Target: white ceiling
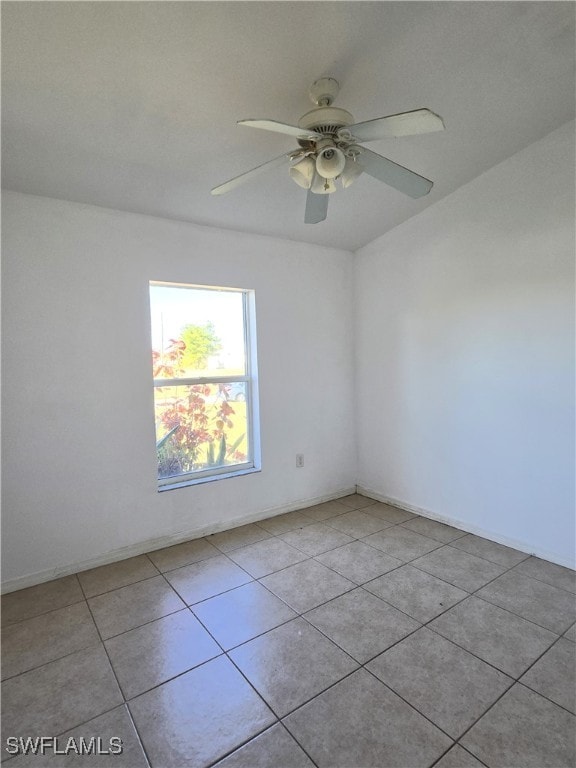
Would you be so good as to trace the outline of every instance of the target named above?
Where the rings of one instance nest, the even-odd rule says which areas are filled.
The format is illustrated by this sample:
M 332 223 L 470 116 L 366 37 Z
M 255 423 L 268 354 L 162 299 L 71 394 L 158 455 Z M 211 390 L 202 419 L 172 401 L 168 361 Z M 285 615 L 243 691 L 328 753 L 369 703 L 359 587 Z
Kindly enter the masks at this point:
M 2 59 L 3 185 L 9 189 L 245 231 L 356 250 L 512 154 L 574 117 L 574 3 L 566 2 L 319 2 L 2 2 Z M 307 96 L 308 86 L 322 75 L 338 78 L 342 87 L 335 105 L 348 109 L 358 121 L 427 106 L 445 119 L 446 132 L 370 143 L 370 148 L 436 181 L 429 196 L 414 201 L 364 174 L 353 187 L 331 195 L 327 221 L 312 226 L 302 223 L 306 193 L 288 178 L 287 169 L 276 168 L 227 196 L 211 197 L 210 188 L 296 146 L 290 137 L 235 125 L 238 119 L 266 117 L 294 124 L 312 105 Z

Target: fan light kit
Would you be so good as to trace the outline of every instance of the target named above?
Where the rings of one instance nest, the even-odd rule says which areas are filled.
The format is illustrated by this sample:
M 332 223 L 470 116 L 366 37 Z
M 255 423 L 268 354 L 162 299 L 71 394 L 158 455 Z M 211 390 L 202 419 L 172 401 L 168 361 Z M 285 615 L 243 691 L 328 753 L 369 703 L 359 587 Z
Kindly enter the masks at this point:
M 276 132 L 296 137 L 299 147 L 211 189 L 213 195 L 224 194 L 266 171 L 290 162 L 289 175 L 295 183 L 308 191 L 305 214 L 305 223 L 317 223 L 326 219 L 329 195 L 337 191 L 336 180 L 344 189 L 348 187 L 364 172 L 413 198 L 421 197 L 431 190 L 433 182 L 360 145 L 368 141 L 434 132 L 444 130 L 442 118 L 425 108 L 356 123 L 349 111 L 331 106 L 339 90 L 339 82 L 329 77 L 316 80 L 309 89 L 309 95 L 316 108 L 303 115 L 296 126 L 266 119 L 238 120 L 238 124 Z

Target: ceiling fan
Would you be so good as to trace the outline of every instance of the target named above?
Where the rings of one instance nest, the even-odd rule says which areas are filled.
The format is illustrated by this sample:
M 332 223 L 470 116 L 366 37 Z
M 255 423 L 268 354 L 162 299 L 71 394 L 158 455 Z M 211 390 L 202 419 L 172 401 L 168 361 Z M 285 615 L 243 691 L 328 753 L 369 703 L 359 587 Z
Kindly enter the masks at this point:
M 336 179 L 346 188 L 350 186 L 363 171 L 414 199 L 420 197 L 432 190 L 433 182 L 360 145 L 365 142 L 381 139 L 434 132 L 444 130 L 443 118 L 424 108 L 357 123 L 348 111 L 331 106 L 339 90 L 339 83 L 334 78 L 321 78 L 313 83 L 309 90 L 309 95 L 316 108 L 303 115 L 296 126 L 268 119 L 251 119 L 237 121 L 241 125 L 277 132 L 296 137 L 299 147 L 262 164 L 212 189 L 211 195 L 224 194 L 270 169 L 291 161 L 289 175 L 298 185 L 308 190 L 304 221 L 308 223 L 318 223 L 326 219 L 329 195 L 336 191 Z

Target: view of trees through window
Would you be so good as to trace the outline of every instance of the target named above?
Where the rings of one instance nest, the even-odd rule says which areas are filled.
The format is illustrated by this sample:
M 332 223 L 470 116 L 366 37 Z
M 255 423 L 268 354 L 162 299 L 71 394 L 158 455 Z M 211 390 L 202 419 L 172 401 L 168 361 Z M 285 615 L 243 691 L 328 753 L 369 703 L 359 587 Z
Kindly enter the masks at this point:
M 150 294 L 156 435 L 159 483 L 164 485 L 196 477 L 205 477 L 251 465 L 250 429 L 250 381 L 247 351 L 246 291 L 150 283 Z

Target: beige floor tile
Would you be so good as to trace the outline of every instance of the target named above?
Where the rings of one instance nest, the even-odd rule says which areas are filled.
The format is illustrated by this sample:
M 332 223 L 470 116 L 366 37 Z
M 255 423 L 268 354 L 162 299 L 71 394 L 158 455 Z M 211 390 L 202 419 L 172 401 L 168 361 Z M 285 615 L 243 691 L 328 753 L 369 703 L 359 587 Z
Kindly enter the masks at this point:
M 465 532 L 451 526 L 423 517 L 416 517 L 402 523 L 402 526 L 433 539 L 445 543 L 449 543 L 466 535 Z
M 257 525 L 262 528 L 268 533 L 276 536 L 311 524 L 310 518 L 306 516 L 299 511 L 295 511 L 269 518 L 258 522 Z
M 227 557 L 222 555 L 166 573 L 166 578 L 187 604 L 191 605 L 251 581 L 252 577 Z
M 282 717 L 331 685 L 358 667 L 357 663 L 303 619 L 297 618 L 231 651 L 229 655 L 242 672 L 278 716 Z
M 363 509 L 366 513 L 372 515 L 396 525 L 417 517 L 415 514 L 391 505 L 379 502 L 376 503 L 367 508 Z
M 257 582 L 252 582 L 192 606 L 194 612 L 216 640 L 226 651 L 295 617 L 296 613 L 281 600 Z
M 392 525 L 391 523 L 366 513 L 359 509 L 357 509 L 329 519 L 326 524 L 356 539 L 364 537 L 381 530 Z
M 456 740 L 513 684 L 513 680 L 449 641 L 424 627 L 368 663 L 367 668 L 406 701 Z
M 410 633 L 419 628 L 420 624 L 363 589 L 359 587 L 305 614 L 304 618 L 360 663 L 363 664 Z
M 478 596 L 490 602 L 515 613 L 558 634 L 562 633 L 576 620 L 576 601 L 571 593 L 535 579 L 523 575 L 515 569 L 504 574 L 478 592 Z
M 11 760 L 8 765 L 13 768 L 148 768 L 149 764 L 145 756 L 139 739 L 125 706 L 121 706 L 62 734 L 58 740 L 58 749 L 65 750 L 69 739 L 74 739 L 76 744 L 80 745 L 82 737 L 89 745 L 91 737 L 100 738 L 103 750 L 109 750 L 117 743 L 111 738 L 119 738 L 122 742 L 122 754 L 78 755 L 71 751 L 64 756 L 51 752 L 44 755 L 22 755 Z
M 484 768 L 483 764 L 481 763 L 467 751 L 457 744 L 456 743 L 439 762 L 434 765 L 434 768 Z
M 509 568 L 528 558 L 527 554 L 520 551 L 472 534 L 468 534 L 452 542 L 452 546 L 505 567 Z
M 362 584 L 375 578 L 402 565 L 402 561 L 392 557 L 360 541 L 355 541 L 341 547 L 319 555 L 315 559 L 356 584 Z
M 287 533 L 282 535 L 281 539 L 288 544 L 298 549 L 308 555 L 313 556 L 334 549 L 352 541 L 353 538 L 331 527 L 325 523 L 315 523 L 313 524 Z
M 227 754 L 273 724 L 276 718 L 269 709 L 228 659 L 223 655 L 132 700 L 129 707 L 152 764 L 157 768 L 204 768 Z
M 556 635 L 503 609 L 472 596 L 454 607 L 429 624 L 429 628 L 458 644 L 514 678 L 519 677 L 556 639 Z
M 158 575 L 158 571 L 145 554 L 106 565 L 79 573 L 78 577 L 83 590 L 86 597 L 91 597 L 152 577 Z
M 96 623 L 104 640 L 113 636 L 184 608 L 185 604 L 161 575 L 89 599 L 88 602 Z
M 113 667 L 126 698 L 130 699 L 222 653 L 221 649 L 187 608 L 107 640 L 105 644 Z
M 335 516 L 348 512 L 350 508 L 336 500 L 326 502 L 301 509 L 300 512 L 306 517 L 316 522 L 320 522 Z
M 369 536 L 363 539 L 363 542 L 405 562 L 410 561 L 435 549 L 442 546 L 442 543 L 397 525 L 391 527 Z
M 100 638 L 86 602 L 84 601 L 2 628 L 2 678 L 11 677 L 77 651 L 100 643 Z
M 455 604 L 468 596 L 468 593 L 448 583 L 409 565 L 404 566 L 365 584 L 364 588 L 371 592 L 420 622 L 425 623 L 442 613 Z
M 271 538 L 251 545 L 234 550 L 228 554 L 229 558 L 238 564 L 254 578 L 259 578 L 282 569 L 288 566 L 305 560 L 308 556 L 285 542 L 277 538 Z
M 514 571 L 544 582 L 552 586 L 576 593 L 576 571 L 541 559 L 536 557 L 529 557 L 516 567 Z
M 8 736 L 58 735 L 122 703 L 122 697 L 103 646 L 101 645 L 80 651 L 3 682 L 2 698 L 3 712 L 2 730 L 4 739 Z
M 375 504 L 375 500 L 371 498 L 358 494 L 354 494 L 343 497 L 337 499 L 338 503 L 343 505 L 349 509 L 361 509 Z
M 153 563 L 161 572 L 166 572 L 187 565 L 205 560 L 220 555 L 220 551 L 205 539 L 201 538 L 178 544 L 148 553 L 148 556 Z
M 576 718 L 568 712 L 521 685 L 515 684 L 462 739 L 462 745 L 491 768 L 508 768 L 512 766 L 522 768 L 573 768 L 576 761 L 576 741 L 573 736 L 576 731 Z
M 307 560 L 261 579 L 262 584 L 299 613 L 309 610 L 355 587 L 353 583 L 321 564 L 313 560 Z
M 561 638 L 524 674 L 520 681 L 525 685 L 563 707 L 576 714 L 576 646 L 568 640 Z
M 451 746 L 452 742 L 448 737 L 365 670 L 360 669 L 287 717 L 284 724 L 320 768 L 396 768 L 408 766 L 412 768 L 427 768 Z
M 12 593 L 3 597 L 3 735 L 121 736 L 125 743 L 125 755 L 69 756 L 62 766 L 60 754 L 42 758 L 42 766 L 146 768 L 148 763 L 117 682 L 118 677 L 155 768 L 383 768 L 573 768 L 576 697 L 576 577 L 573 571 L 373 500 L 357 495 L 329 502 L 154 552 Z M 7 760 L 7 767 L 39 765 L 37 758 L 21 755 Z
M 225 531 L 220 532 L 207 537 L 207 540 L 215 546 L 221 551 L 225 553 L 270 537 L 270 534 L 257 524 L 248 524 Z
M 3 626 L 39 615 L 83 600 L 84 596 L 76 575 L 72 575 L 20 590 L 3 595 L 1 601 L 2 622 Z
M 217 763 L 213 768 L 314 768 L 314 765 L 294 739 L 279 722 L 271 728 L 255 738 L 223 760 Z
M 502 566 L 455 548 L 450 545 L 446 545 L 440 549 L 419 558 L 412 563 L 415 567 L 444 580 L 468 592 L 473 592 L 497 577 L 506 569 Z

